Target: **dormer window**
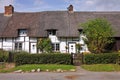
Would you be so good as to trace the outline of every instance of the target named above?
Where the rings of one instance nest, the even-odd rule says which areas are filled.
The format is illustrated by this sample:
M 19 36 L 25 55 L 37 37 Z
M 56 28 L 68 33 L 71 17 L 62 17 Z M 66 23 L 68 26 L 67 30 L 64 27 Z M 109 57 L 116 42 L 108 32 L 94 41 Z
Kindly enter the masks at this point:
M 83 34 L 83 30 L 82 29 L 78 29 L 79 33 L 79 34 Z
M 56 30 L 47 30 L 48 35 L 56 35 Z
M 27 36 L 27 29 L 19 29 L 18 31 L 18 35 L 21 36 Z

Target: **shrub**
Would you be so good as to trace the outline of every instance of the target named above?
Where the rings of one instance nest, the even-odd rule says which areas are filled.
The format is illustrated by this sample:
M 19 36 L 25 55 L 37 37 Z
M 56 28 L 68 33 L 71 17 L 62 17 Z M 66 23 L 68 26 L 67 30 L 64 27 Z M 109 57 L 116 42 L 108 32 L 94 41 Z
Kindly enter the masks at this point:
M 0 51 L 0 62 L 7 62 L 8 61 L 9 53 L 7 51 L 1 50 Z
M 118 64 L 120 65 L 120 51 L 118 55 L 119 55 L 119 57 L 117 63 Z
M 112 53 L 106 53 L 102 54 L 88 54 L 84 55 L 84 63 L 87 64 L 107 64 L 111 63 L 115 64 L 117 62 L 118 58 L 118 54 Z
M 15 58 L 16 65 L 30 64 L 71 64 L 71 55 L 69 54 L 49 54 L 45 53 L 43 54 L 17 54 Z

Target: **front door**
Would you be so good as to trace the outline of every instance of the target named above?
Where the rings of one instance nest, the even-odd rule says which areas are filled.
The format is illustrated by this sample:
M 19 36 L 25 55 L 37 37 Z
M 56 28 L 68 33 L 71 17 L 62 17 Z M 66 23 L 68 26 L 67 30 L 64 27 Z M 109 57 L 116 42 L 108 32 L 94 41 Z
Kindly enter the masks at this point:
M 76 47 L 75 43 L 69 43 L 69 53 L 76 53 Z
M 30 46 L 30 52 L 33 53 L 37 53 L 36 43 L 31 43 Z

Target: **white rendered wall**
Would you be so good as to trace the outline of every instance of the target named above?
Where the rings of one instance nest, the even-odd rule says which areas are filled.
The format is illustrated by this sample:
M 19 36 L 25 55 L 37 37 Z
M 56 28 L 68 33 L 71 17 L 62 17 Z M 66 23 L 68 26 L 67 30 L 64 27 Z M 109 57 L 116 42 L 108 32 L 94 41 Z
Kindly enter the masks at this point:
M 29 52 L 29 37 L 25 37 L 24 48 L 25 51 L 28 52 Z
M 30 42 L 37 42 L 37 38 L 30 38 Z
M 37 53 L 37 45 L 36 47 L 37 42 L 37 38 L 30 38 L 27 36 L 21 36 L 16 38 L 12 39 L 14 38 L 9 38 L 3 39 L 3 43 L 1 38 L 0 41 L 0 48 L 3 48 L 5 50 L 9 50 L 9 51 L 13 50 L 14 52 L 15 48 L 14 50 L 15 46 L 16 41 L 17 42 L 21 42 L 22 44 L 22 50 L 25 51 L 33 53 Z M 88 51 L 87 45 L 85 44 L 83 39 L 84 35 L 83 37 L 81 34 L 80 39 L 76 38 L 59 38 L 56 36 L 49 36 L 49 38 L 50 38 L 52 43 L 59 43 L 60 47 L 60 52 L 63 53 L 68 53 L 69 52 L 68 49 L 69 51 L 68 47 L 70 43 L 73 44 L 73 43 L 76 44 L 77 43 L 84 44 L 84 46 L 81 46 L 84 48 L 80 51 L 83 52 Z M 34 43 L 35 47 L 33 50 L 32 46 L 33 47 L 32 43 L 33 45 Z M 67 50 L 66 48 L 67 46 Z
M 57 37 L 58 36 L 53 35 L 49 35 L 49 37 L 52 43 L 59 43 L 60 42 Z
M 15 43 L 19 43 L 18 42 L 22 43 L 22 50 L 25 51 L 29 52 L 29 37 L 21 37 L 23 36 L 12 39 L 14 38 L 7 38 L 3 39 L 3 43 L 1 39 L 0 41 L 0 48 L 1 48 L 8 51 L 14 51 L 15 49 Z M 2 47 L 2 45 L 3 45 L 3 46 Z
M 66 48 L 66 42 L 65 41 L 61 41 L 60 44 L 60 52 L 63 53 L 67 53 Z
M 2 47 L 3 49 L 8 51 L 12 51 L 12 47 L 13 43 L 12 42 L 12 38 L 5 38 L 7 39 L 3 39 L 3 45 L 2 43 L 3 46 Z
M 24 37 L 18 37 L 14 40 L 17 42 L 24 42 Z

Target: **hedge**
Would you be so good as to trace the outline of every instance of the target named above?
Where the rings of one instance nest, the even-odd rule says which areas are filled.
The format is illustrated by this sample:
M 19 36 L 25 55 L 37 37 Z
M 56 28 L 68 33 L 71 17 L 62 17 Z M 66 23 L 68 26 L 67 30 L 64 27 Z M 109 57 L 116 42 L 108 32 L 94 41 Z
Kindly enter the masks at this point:
M 71 64 L 71 55 L 69 54 L 49 54 L 44 53 L 40 54 L 17 54 L 15 57 L 15 61 L 16 65 L 30 64 L 69 64 L 67 65 Z
M 0 51 L 0 62 L 7 62 L 8 61 L 9 53 L 7 51 L 1 50 Z
M 88 54 L 84 55 L 84 63 L 87 64 L 108 64 L 113 63 L 113 64 L 117 63 L 118 58 L 118 54 L 112 53 L 106 53 L 102 54 Z

